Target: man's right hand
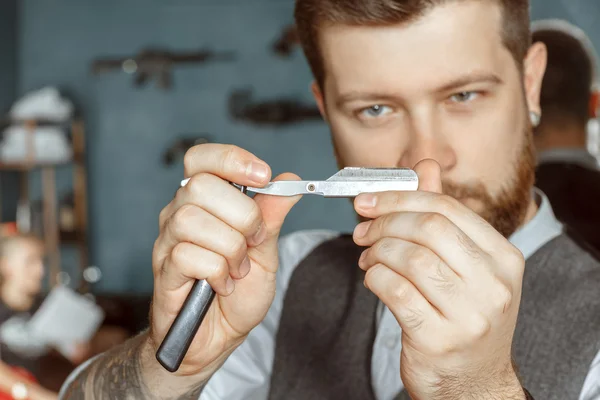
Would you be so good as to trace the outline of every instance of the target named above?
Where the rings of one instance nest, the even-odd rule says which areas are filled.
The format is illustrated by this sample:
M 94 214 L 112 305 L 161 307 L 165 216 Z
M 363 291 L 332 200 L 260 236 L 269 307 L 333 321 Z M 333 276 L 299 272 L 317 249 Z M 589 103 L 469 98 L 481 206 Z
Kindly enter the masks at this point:
M 217 294 L 176 375 L 187 376 L 200 374 L 208 378 L 243 341 L 249 332 L 263 320 L 274 298 L 278 263 L 277 243 L 280 230 L 286 216 L 300 198 L 257 195 L 252 199 L 227 182 L 262 188 L 270 181 L 271 172 L 268 165 L 247 151 L 231 145 L 203 144 L 189 150 L 184 158 L 185 176 L 191 178 L 187 185 L 179 189 L 173 201 L 162 210 L 159 220 L 160 233 L 153 250 L 154 293 L 151 311 L 150 340 L 155 352 L 163 340 L 196 279 L 206 279 Z M 298 180 L 295 174 L 283 174 L 275 180 Z

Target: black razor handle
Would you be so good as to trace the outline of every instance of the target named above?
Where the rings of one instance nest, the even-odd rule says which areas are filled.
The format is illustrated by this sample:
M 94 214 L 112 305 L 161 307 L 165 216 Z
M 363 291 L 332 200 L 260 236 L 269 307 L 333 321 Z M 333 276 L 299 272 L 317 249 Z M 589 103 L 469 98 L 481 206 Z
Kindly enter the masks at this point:
M 183 360 L 215 297 L 215 292 L 206 280 L 196 280 L 183 304 L 181 309 L 175 319 L 157 351 L 156 356 L 159 363 L 169 372 L 174 372 L 178 370 Z M 246 190 L 246 186 L 239 186 L 235 185 L 245 194 Z

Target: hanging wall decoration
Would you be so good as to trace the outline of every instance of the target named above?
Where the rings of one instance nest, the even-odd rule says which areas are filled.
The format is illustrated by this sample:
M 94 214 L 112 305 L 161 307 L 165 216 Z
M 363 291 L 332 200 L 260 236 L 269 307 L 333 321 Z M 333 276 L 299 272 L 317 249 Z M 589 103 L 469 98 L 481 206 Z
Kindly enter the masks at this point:
M 140 87 L 145 85 L 149 81 L 154 79 L 159 87 L 164 90 L 169 90 L 172 86 L 172 80 L 171 73 L 173 68 L 178 65 L 191 64 L 204 64 L 209 62 L 226 61 L 233 61 L 235 58 L 235 54 L 231 52 L 218 52 L 206 49 L 200 50 L 195 52 L 179 53 L 157 49 L 147 49 L 142 51 L 134 57 L 125 57 L 101 58 L 94 61 L 91 68 L 94 75 L 115 71 L 122 71 L 135 76 L 134 81 L 135 87 Z
M 272 51 L 276 54 L 283 57 L 289 57 L 295 48 L 295 47 L 299 46 L 299 40 L 297 32 L 295 25 L 291 25 L 284 28 L 278 39 L 273 43 L 272 47 Z
M 235 90 L 230 96 L 229 101 L 229 108 L 230 114 L 234 120 L 245 121 L 258 125 L 265 125 L 280 126 L 292 124 L 308 120 L 323 120 L 317 107 L 313 104 L 306 104 L 291 98 L 282 98 L 263 101 L 253 101 L 252 90 L 248 89 Z

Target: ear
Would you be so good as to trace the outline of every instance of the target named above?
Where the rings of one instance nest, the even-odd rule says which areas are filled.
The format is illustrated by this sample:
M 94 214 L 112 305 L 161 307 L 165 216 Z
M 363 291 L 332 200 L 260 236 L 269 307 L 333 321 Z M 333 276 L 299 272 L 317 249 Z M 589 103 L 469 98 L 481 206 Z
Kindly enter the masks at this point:
M 600 89 L 596 89 L 591 92 L 590 99 L 590 107 L 589 114 L 591 119 L 593 119 L 598 118 L 600 110 Z
M 541 115 L 542 111 L 540 105 L 540 96 L 544 74 L 546 69 L 547 59 L 547 50 L 545 44 L 538 42 L 532 45 L 529 50 L 524 61 L 524 82 L 526 98 L 530 112 L 534 112 Z
M 313 81 L 311 85 L 311 89 L 319 110 L 321 115 L 323 119 L 327 122 L 327 118 L 325 110 L 323 93 L 322 93 L 321 89 L 316 81 Z

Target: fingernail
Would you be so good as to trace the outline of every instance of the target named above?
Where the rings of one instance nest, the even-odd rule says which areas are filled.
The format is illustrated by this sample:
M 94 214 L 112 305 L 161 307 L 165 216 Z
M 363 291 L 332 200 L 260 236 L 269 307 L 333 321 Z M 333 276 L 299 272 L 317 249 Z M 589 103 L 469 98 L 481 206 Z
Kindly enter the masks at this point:
M 357 199 L 357 206 L 364 209 L 367 209 L 375 207 L 377 200 L 377 196 L 373 194 L 361 194 Z
M 239 272 L 240 271 L 241 278 L 243 278 L 249 273 L 251 266 L 248 256 L 246 256 L 240 266 Z
M 361 265 L 364 261 L 366 257 L 367 250 L 366 250 L 364 251 L 363 251 L 359 259 L 359 260 L 358 264 Z
M 356 238 L 362 238 L 366 235 L 371 223 L 371 221 L 367 221 L 369 222 L 364 222 L 359 224 L 355 229 L 354 234 Z
M 260 245 L 265 239 L 267 235 L 267 231 L 266 226 L 263 222 L 259 228 L 259 230 L 252 236 L 251 240 L 253 245 L 256 246 Z
M 235 284 L 231 277 L 228 277 L 226 283 L 226 290 L 228 295 L 232 293 L 235 287 Z
M 268 167 L 262 163 L 255 161 L 251 161 L 248 165 L 246 169 L 246 175 L 252 180 L 258 183 L 262 183 L 267 180 L 268 174 Z

